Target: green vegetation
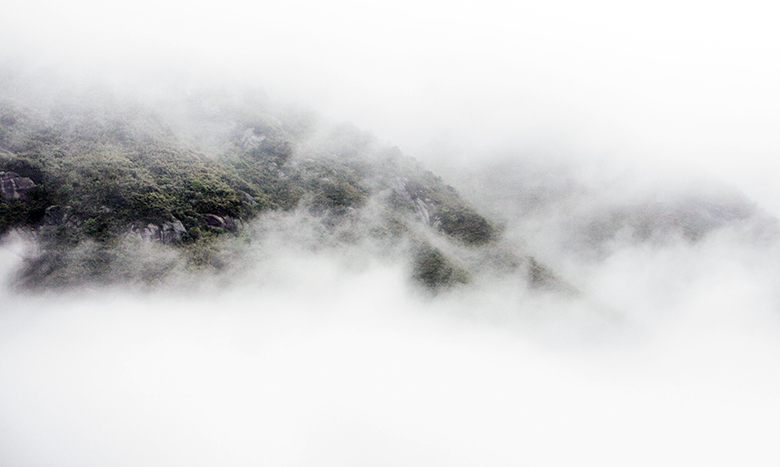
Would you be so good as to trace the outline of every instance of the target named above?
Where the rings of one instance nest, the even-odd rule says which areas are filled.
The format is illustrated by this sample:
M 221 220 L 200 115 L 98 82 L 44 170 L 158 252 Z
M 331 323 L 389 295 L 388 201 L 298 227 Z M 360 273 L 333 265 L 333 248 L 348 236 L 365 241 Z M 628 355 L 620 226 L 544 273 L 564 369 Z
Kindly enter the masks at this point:
M 2 229 L 23 224 L 21 217 L 31 226 L 42 220 L 44 208 L 51 205 L 70 206 L 73 216 L 83 222 L 79 228 L 88 236 L 104 233 L 108 236 L 119 234 L 129 224 L 136 221 L 159 223 L 176 218 L 188 229 L 204 227 L 203 216 L 209 214 L 239 218 L 251 217 L 264 209 L 293 209 L 302 195 L 302 190 L 283 178 L 268 165 L 284 158 L 278 145 L 262 145 L 249 151 L 241 151 L 234 147 L 230 157 L 210 157 L 188 149 L 165 132 L 160 135 L 143 133 L 148 121 L 137 122 L 141 117 L 136 116 L 135 122 L 114 122 L 103 132 L 100 121 L 81 122 L 76 129 L 62 121 L 54 124 L 29 118 L 5 119 L 0 138 L 0 146 L 8 150 L 0 156 L 0 170 L 11 171 L 32 179 L 38 187 L 35 193 L 13 209 L 14 215 L 3 216 Z M 5 108 L 3 113 L 19 115 L 17 110 Z M 103 217 L 110 217 L 112 222 L 104 221 Z
M 533 256 L 527 258 L 528 264 L 528 283 L 531 289 L 545 291 L 574 296 L 579 295 L 579 291 L 574 287 L 564 281 L 556 275 L 547 267 L 537 262 Z
M 450 287 L 459 284 L 465 284 L 469 282 L 469 274 L 465 269 L 457 264 L 438 249 L 429 245 L 424 245 L 417 253 L 414 261 L 412 277 L 421 284 L 432 290 L 437 290 Z
M 417 165 L 399 157 L 394 160 L 399 177 L 404 181 L 405 189 L 411 199 L 424 201 L 429 210 L 430 220 L 433 226 L 443 233 L 468 245 L 477 246 L 484 245 L 498 237 L 499 233 L 495 225 L 479 214 L 461 198 L 455 188 L 444 183 L 441 178 Z M 411 212 L 416 210 L 414 203 L 395 194 L 390 201 L 396 208 L 405 209 Z
M 108 270 L 116 276 L 155 282 L 174 266 L 153 265 L 153 260 L 140 269 L 129 266 L 132 250 L 123 251 L 128 241 L 153 241 L 176 246 L 190 268 L 222 268 L 226 264 L 220 258 L 220 236 L 240 234 L 242 222 L 270 210 L 290 211 L 301 208 L 323 219 L 325 228 L 336 229 L 342 216 L 365 208 L 373 196 L 383 204 L 384 219 L 374 219 L 368 231 L 377 238 L 397 239 L 409 233 L 408 224 L 421 224 L 433 234 L 439 233 L 466 246 L 482 246 L 499 236 L 496 228 L 461 199 L 456 190 L 394 148 L 381 147 L 373 136 L 346 124 L 321 133 L 308 114 L 285 111 L 271 117 L 263 100 L 255 96 L 239 101 L 223 95 L 203 93 L 184 103 L 182 111 L 187 117 L 179 127 L 165 125 L 162 116 L 136 105 L 120 103 L 110 97 L 90 97 L 86 103 L 55 104 L 47 113 L 37 114 L 0 100 L 0 171 L 11 171 L 32 180 L 36 186 L 21 199 L 0 199 L 0 236 L 13 228 L 34 229 L 43 248 L 41 255 L 28 261 L 24 276 L 28 282 L 46 285 L 67 285 L 81 280 L 104 281 Z M 414 258 L 414 278 L 432 289 L 469 281 L 467 272 L 434 248 L 425 247 Z M 342 228 L 339 238 L 357 240 L 355 231 L 346 235 Z
M 46 194 L 43 190 L 36 189 L 27 194 L 26 200 L 9 200 L 3 199 L 0 195 L 0 235 L 17 226 L 28 227 L 33 227 L 39 225 L 42 221 L 47 203 Z

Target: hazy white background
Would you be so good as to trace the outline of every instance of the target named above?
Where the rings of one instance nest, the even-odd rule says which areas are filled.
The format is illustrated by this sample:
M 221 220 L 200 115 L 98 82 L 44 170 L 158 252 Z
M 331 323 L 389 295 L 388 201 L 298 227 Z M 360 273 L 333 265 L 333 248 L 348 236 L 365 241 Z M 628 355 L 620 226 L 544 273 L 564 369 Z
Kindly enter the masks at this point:
M 607 319 L 581 304 L 523 295 L 516 284 L 487 284 L 431 299 L 422 299 L 410 290 L 401 264 L 368 259 L 357 270 L 327 251 L 316 253 L 280 247 L 278 240 L 254 256 L 264 260 L 230 286 L 167 289 L 145 295 L 123 288 L 30 296 L 2 290 L 4 307 L 0 313 L 0 464 L 12 466 L 222 466 L 354 466 L 677 465 L 776 465 L 780 382 L 777 268 L 763 252 L 712 241 L 699 249 L 679 248 L 663 251 L 627 251 L 596 271 L 595 298 L 619 311 L 620 320 Z M 4 275 L 18 262 L 23 243 L 9 240 L 0 251 Z
M 0 291 L 0 460 L 7 465 L 696 465 L 776 465 L 780 388 L 777 250 L 738 245 L 727 235 L 694 247 L 625 250 L 594 270 L 589 282 L 592 295 L 630 318 L 623 328 L 580 327 L 594 318 L 562 304 L 530 302 L 499 287 L 424 302 L 409 292 L 400 264 L 372 264 L 359 272 L 342 270 L 331 258 L 288 252 L 265 258 L 278 281 L 271 288 L 249 279 L 230 289 L 192 297 L 180 292 L 144 297 L 116 290 L 33 297 Z M 185 87 L 225 83 L 262 85 L 274 99 L 297 101 L 334 120 L 349 120 L 417 157 L 468 166 L 499 153 L 538 153 L 590 162 L 605 173 L 633 170 L 716 177 L 740 188 L 777 216 L 780 212 L 777 153 L 780 148 L 780 37 L 777 12 L 771 2 L 386 2 L 80 2 L 4 2 L 0 7 L 1 58 L 39 66 L 39 75 L 69 73 L 82 80 L 139 86 L 164 80 Z M 22 243 L 8 242 L 0 260 L 5 275 L 18 263 Z
M 497 148 L 558 147 L 579 157 L 615 158 L 668 169 L 703 172 L 736 184 L 778 215 L 780 194 L 777 187 L 780 111 L 780 33 L 777 28 L 778 12 L 775 2 L 656 1 L 652 2 L 572 1 L 374 2 L 352 1 L 205 2 L 137 1 L 31 1 L 6 1 L 0 9 L 0 34 L 4 56 L 17 54 L 29 60 L 74 67 L 78 72 L 138 83 L 172 77 L 187 87 L 210 79 L 262 85 L 273 97 L 297 101 L 335 120 L 349 120 L 393 142 L 412 155 L 482 158 Z

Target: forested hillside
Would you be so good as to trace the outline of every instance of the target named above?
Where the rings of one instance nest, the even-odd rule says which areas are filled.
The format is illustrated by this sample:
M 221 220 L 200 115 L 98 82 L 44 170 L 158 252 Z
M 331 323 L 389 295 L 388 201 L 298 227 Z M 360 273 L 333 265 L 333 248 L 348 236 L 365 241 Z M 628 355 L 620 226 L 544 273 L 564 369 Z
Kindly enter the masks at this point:
M 412 275 L 430 289 L 468 281 L 469 273 L 431 244 L 431 238 L 460 247 L 480 248 L 501 237 L 497 226 L 474 210 L 450 185 L 392 146 L 380 144 L 373 136 L 350 125 L 326 126 L 307 113 L 282 112 L 277 116 L 262 101 L 244 101 L 224 94 L 203 92 L 177 102 L 178 120 L 139 103 L 122 101 L 110 95 L 83 96 L 33 110 L 9 99 L 0 103 L 0 169 L 9 187 L 0 201 L 0 234 L 19 228 L 34 234 L 42 253 L 27 261 L 22 282 L 28 285 L 59 286 L 88 281 L 142 280 L 155 281 L 165 276 L 166 267 L 131 268 L 132 242 L 169 245 L 184 254 L 188 269 L 221 268 L 219 238 L 246 236 L 246 224 L 264 213 L 301 211 L 318 220 L 330 235 L 341 235 L 339 241 L 362 241 L 344 225 L 359 222 L 371 239 L 393 245 L 409 239 L 415 260 Z

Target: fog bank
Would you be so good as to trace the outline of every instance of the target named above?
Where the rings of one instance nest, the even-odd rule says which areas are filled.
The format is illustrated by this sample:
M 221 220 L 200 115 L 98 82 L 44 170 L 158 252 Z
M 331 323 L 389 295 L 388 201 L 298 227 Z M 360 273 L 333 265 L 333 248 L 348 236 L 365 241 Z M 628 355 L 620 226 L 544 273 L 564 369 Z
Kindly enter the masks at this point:
M 418 295 L 405 279 L 402 264 L 366 258 L 357 265 L 336 251 L 283 250 L 270 241 L 270 249 L 254 253 L 266 258 L 229 285 L 215 288 L 171 287 L 144 295 L 114 288 L 35 296 L 4 290 L 0 329 L 0 461 L 5 465 L 234 465 L 557 465 L 574 463 L 588 465 L 683 465 L 705 462 L 769 465 L 777 462 L 774 423 L 780 413 L 776 395 L 780 385 L 776 250 L 756 250 L 720 238 L 696 247 L 624 250 L 593 271 L 587 292 L 607 308 L 617 310 L 621 319 L 605 319 L 595 307 L 554 296 L 526 296 L 503 283 L 467 288 L 434 297 Z M 3 246 L 4 284 L 24 245 L 9 239 Z

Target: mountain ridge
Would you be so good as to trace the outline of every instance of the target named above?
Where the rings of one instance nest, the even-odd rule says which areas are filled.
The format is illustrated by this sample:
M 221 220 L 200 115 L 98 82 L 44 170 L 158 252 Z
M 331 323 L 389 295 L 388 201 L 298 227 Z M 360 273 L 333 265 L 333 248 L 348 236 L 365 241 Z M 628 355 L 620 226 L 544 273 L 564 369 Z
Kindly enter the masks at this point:
M 396 244 L 402 239 L 411 243 L 412 279 L 433 291 L 468 282 L 469 274 L 459 261 L 432 244 L 451 243 L 456 248 L 480 248 L 500 239 L 500 229 L 463 200 L 457 190 L 394 147 L 379 144 L 375 137 L 350 125 L 326 127 L 307 115 L 293 115 L 289 124 L 260 105 L 235 105 L 235 101 L 215 101 L 212 94 L 202 93 L 200 101 L 187 102 L 186 120 L 200 122 L 192 128 L 210 143 L 202 148 L 188 143 L 192 136 L 178 132 L 154 111 L 138 105 L 122 106 L 111 98 L 53 105 L 45 116 L 37 115 L 7 100 L 0 104 L 0 170 L 16 174 L 32 183 L 24 196 L 0 200 L 0 235 L 18 227 L 33 231 L 43 253 L 26 261 L 20 282 L 37 287 L 58 287 L 93 281 L 112 282 L 111 264 L 117 262 L 116 247 L 130 240 L 170 245 L 183 252 L 189 269 L 219 268 L 219 238 L 242 235 L 244 224 L 268 212 L 301 210 L 318 219 L 332 235 L 373 202 L 378 215 L 360 220 L 371 224 L 367 236 Z M 69 257 L 87 245 L 92 245 L 92 258 L 85 262 Z M 218 128 L 210 135 L 202 133 L 205 127 Z

